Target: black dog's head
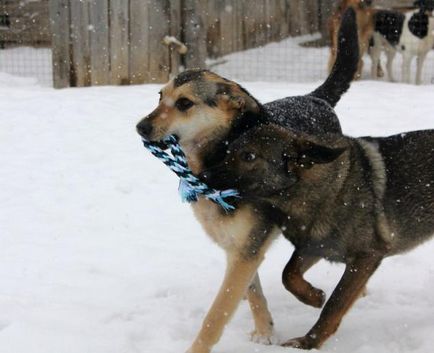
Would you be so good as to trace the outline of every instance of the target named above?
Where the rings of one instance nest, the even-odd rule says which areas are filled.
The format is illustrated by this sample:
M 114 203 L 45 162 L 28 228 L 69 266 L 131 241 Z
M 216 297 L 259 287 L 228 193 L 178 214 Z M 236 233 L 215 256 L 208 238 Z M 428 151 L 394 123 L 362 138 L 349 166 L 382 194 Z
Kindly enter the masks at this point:
M 274 124 L 269 124 L 255 128 L 244 134 L 229 146 L 226 158 L 218 165 L 203 172 L 200 177 L 212 187 L 219 189 L 236 188 L 243 198 L 249 199 L 254 198 L 266 198 L 283 195 L 290 194 L 292 189 L 297 188 L 303 178 L 320 180 L 324 172 L 319 168 L 311 168 L 316 164 L 325 164 L 336 160 L 344 151 L 346 147 L 334 147 L 316 143 L 307 138 Z

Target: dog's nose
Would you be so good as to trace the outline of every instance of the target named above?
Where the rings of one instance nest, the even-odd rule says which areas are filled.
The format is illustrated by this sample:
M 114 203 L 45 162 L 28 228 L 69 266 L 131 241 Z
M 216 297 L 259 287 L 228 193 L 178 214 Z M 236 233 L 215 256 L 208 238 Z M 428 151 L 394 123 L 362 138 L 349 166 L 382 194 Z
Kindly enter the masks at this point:
M 138 123 L 136 127 L 137 132 L 143 137 L 145 138 L 149 138 L 152 132 L 153 128 L 152 124 L 150 123 L 148 119 L 145 118 Z

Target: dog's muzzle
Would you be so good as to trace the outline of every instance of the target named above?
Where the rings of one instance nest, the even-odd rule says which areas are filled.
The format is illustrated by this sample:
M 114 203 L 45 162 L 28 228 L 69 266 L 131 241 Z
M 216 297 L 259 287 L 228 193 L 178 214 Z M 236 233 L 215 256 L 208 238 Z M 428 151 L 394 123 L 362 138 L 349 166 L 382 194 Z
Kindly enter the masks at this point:
M 141 120 L 136 126 L 136 131 L 137 129 L 138 134 L 146 139 L 150 139 L 153 129 L 153 127 L 149 120 L 145 118 L 146 119 Z

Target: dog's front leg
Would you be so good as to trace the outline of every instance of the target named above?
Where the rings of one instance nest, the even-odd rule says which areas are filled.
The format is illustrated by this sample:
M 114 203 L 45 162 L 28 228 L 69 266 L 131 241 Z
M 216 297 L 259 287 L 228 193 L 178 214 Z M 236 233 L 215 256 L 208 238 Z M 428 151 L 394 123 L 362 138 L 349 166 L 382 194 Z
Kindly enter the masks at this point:
M 251 337 L 254 342 L 266 344 L 271 344 L 273 333 L 273 322 L 272 317 L 269 311 L 266 299 L 263 293 L 261 284 L 260 279 L 257 272 L 252 281 L 248 287 L 247 293 L 247 297 L 251 310 L 255 324 L 255 328 L 251 335 Z
M 202 326 L 198 335 L 188 352 L 189 353 L 209 353 L 212 347 L 217 343 L 221 336 L 224 328 L 237 308 L 254 277 L 259 266 L 263 259 L 266 247 L 265 241 L 258 252 L 256 249 L 254 254 L 246 254 L 245 251 L 237 250 L 228 254 L 228 258 L 227 267 L 224 280 L 212 305 L 202 324 Z
M 303 337 L 292 339 L 282 345 L 304 349 L 308 349 L 319 348 L 327 338 L 331 336 L 337 329 L 344 315 L 360 295 L 370 277 L 381 263 L 382 256 L 376 255 L 371 256 L 365 256 L 357 258 L 347 265 L 344 273 L 341 279 L 324 308 L 319 319 L 309 332 Z
M 321 308 L 325 301 L 325 293 L 321 290 L 314 287 L 307 281 L 303 278 L 303 274 L 319 261 L 320 257 L 305 255 L 296 250 L 295 250 L 292 256 L 286 265 L 282 274 L 282 282 L 286 289 L 297 297 L 302 302 L 317 308 Z

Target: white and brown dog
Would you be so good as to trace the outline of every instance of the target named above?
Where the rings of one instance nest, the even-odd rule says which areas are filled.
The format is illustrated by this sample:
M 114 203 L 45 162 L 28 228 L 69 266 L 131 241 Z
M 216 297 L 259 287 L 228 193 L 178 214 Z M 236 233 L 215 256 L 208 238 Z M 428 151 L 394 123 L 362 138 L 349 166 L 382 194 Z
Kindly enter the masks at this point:
M 408 10 L 403 12 L 384 10 L 379 10 L 374 14 L 375 22 L 375 28 L 370 54 L 372 62 L 371 74 L 373 78 L 377 78 L 377 68 L 379 63 L 381 52 L 384 50 L 387 56 L 387 71 L 389 80 L 394 81 L 392 66 L 394 58 L 397 52 L 401 53 L 403 57 L 402 70 L 402 80 L 407 83 L 410 83 L 410 69 L 413 58 L 417 57 L 417 64 L 416 77 L 415 81 L 418 85 L 422 83 L 422 70 L 423 64 L 428 53 L 433 47 L 434 43 L 434 18 L 432 14 L 434 7 L 434 0 L 419 0 L 414 3 L 418 8 L 413 10 Z

